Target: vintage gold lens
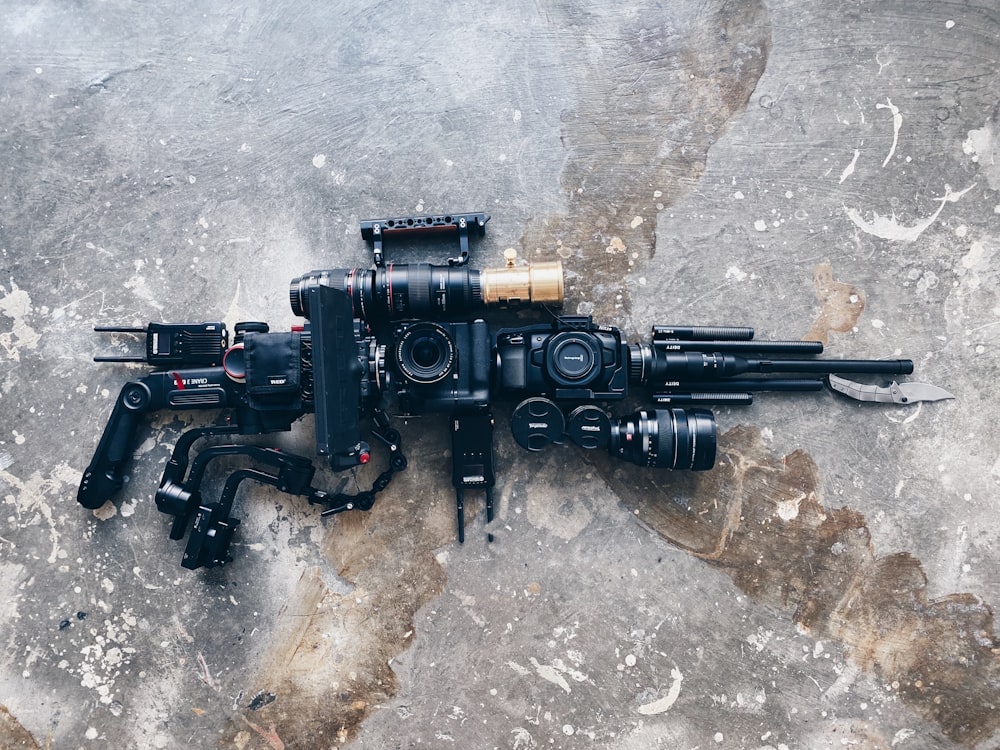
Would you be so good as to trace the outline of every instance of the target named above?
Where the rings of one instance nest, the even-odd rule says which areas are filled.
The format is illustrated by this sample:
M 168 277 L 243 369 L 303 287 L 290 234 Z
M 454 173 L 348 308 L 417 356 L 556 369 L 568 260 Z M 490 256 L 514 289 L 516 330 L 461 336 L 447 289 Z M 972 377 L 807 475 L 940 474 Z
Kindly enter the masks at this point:
M 483 301 L 488 305 L 551 304 L 561 306 L 563 302 L 564 289 L 562 261 L 532 263 L 525 266 L 486 269 L 482 270 Z

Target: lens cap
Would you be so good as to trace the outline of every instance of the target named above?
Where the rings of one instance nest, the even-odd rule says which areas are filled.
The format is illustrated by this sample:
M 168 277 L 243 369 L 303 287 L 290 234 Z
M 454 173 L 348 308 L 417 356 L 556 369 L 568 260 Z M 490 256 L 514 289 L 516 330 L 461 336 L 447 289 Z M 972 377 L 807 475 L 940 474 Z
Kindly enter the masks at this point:
M 546 346 L 546 362 L 548 374 L 554 382 L 562 386 L 573 387 L 585 385 L 599 373 L 602 362 L 600 345 L 591 334 L 580 332 L 560 332 L 551 337 Z
M 520 446 L 530 451 L 539 451 L 551 443 L 558 443 L 565 432 L 565 419 L 562 412 L 554 402 L 542 397 L 533 397 L 523 401 L 514 409 L 511 420 L 511 428 L 514 438 Z
M 568 419 L 567 431 L 570 438 L 574 443 L 585 449 L 603 448 L 607 446 L 611 435 L 611 424 L 610 419 L 604 410 L 595 405 L 583 405 L 571 412 Z

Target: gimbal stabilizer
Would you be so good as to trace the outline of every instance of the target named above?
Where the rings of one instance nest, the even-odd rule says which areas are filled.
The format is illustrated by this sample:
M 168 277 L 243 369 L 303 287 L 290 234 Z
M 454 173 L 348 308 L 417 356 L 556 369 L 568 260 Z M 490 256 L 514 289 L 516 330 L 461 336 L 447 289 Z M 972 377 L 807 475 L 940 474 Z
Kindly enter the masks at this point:
M 86 508 L 98 508 L 121 489 L 143 415 L 160 410 L 229 409 L 226 423 L 183 433 L 166 468 L 156 498 L 158 509 L 175 517 L 171 538 L 182 539 L 191 518 L 196 516 L 183 565 L 190 568 L 223 563 L 237 520 L 228 516 L 240 481 L 251 480 L 268 484 L 326 506 L 326 513 L 371 508 L 375 494 L 386 486 L 394 473 L 405 468 L 398 432 L 389 428 L 388 420 L 377 404 L 378 394 L 367 369 L 371 340 L 361 334 L 361 325 L 352 318 L 349 299 L 343 291 L 320 286 L 308 292 L 314 317 L 299 331 L 272 334 L 265 323 L 237 323 L 232 347 L 223 323 L 173 325 L 153 323 L 146 330 L 147 354 L 139 360 L 158 367 L 171 366 L 133 380 L 123 387 L 78 491 L 78 501 Z M 220 445 L 200 452 L 187 478 L 188 453 L 196 441 L 208 437 L 263 434 L 290 430 L 293 422 L 308 413 L 315 413 L 317 454 L 328 459 L 331 469 L 339 471 L 367 463 L 371 457 L 370 445 L 361 438 L 360 422 L 363 417 L 373 419 L 372 434 L 390 450 L 390 466 L 376 481 L 371 490 L 354 495 L 331 494 L 311 486 L 314 468 L 310 460 L 280 451 L 249 445 Z M 223 455 L 241 455 L 276 468 L 277 474 L 246 470 L 232 474 L 219 503 L 203 503 L 200 488 L 207 463 Z M 100 357 L 100 361 L 133 361 L 137 358 Z

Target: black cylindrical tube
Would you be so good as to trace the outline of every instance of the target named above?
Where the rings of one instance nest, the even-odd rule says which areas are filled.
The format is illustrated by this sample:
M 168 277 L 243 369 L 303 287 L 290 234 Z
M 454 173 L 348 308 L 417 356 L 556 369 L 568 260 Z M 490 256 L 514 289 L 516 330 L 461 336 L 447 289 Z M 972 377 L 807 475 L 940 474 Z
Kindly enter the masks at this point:
M 767 391 L 798 392 L 821 391 L 824 387 L 824 381 L 820 379 L 771 378 L 765 377 L 729 378 L 700 381 L 672 381 L 662 384 L 668 392 L 677 391 L 689 392 L 706 390 L 715 392 L 736 391 Z
M 683 340 L 687 341 L 716 339 L 731 341 L 752 339 L 754 335 L 753 327 L 719 326 L 686 326 L 654 325 L 652 331 L 654 340 L 664 339 Z
M 653 346 L 660 351 L 717 352 L 724 353 L 779 354 L 818 354 L 823 352 L 823 343 L 818 341 L 779 341 L 771 340 L 749 341 L 722 341 L 718 340 L 706 341 L 664 340 L 653 340 Z
M 482 293 L 481 272 L 474 269 L 418 263 L 412 264 L 390 265 L 373 269 L 334 269 L 315 271 L 292 280 L 289 293 L 293 314 L 309 318 L 309 312 L 305 293 L 310 285 L 319 284 L 345 290 L 350 296 L 355 316 L 373 322 L 406 318 L 440 318 L 446 316 L 463 316 L 477 312 L 485 306 Z
M 664 351 L 653 345 L 641 344 L 629 346 L 629 377 L 633 382 L 653 385 L 674 381 L 691 381 L 724 378 L 750 373 L 849 373 L 908 374 L 913 372 L 913 360 L 852 360 L 818 359 L 809 360 L 746 358 L 737 355 L 718 353 Z
M 724 391 L 710 392 L 672 392 L 654 393 L 651 400 L 658 405 L 671 406 L 719 405 L 738 406 L 748 406 L 753 404 L 753 393 Z
M 833 359 L 799 360 L 765 359 L 747 358 L 745 372 L 766 373 L 770 372 L 791 373 L 820 373 L 824 374 L 835 373 L 908 374 L 913 372 L 913 360 L 896 359 L 892 360 L 839 360 Z M 737 367 L 740 357 L 734 357 Z

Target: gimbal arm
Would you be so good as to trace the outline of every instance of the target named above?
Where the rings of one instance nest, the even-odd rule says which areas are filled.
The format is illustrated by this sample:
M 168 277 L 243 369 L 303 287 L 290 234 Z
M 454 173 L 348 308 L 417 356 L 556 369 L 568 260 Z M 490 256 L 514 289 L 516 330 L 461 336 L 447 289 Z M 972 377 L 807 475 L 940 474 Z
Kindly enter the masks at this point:
M 120 392 L 91 462 L 84 473 L 77 499 L 86 508 L 95 509 L 100 507 L 123 487 L 125 473 L 133 451 L 139 426 L 144 415 L 165 408 L 180 410 L 222 408 L 235 405 L 230 382 L 221 366 L 151 373 L 126 384 Z

